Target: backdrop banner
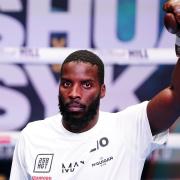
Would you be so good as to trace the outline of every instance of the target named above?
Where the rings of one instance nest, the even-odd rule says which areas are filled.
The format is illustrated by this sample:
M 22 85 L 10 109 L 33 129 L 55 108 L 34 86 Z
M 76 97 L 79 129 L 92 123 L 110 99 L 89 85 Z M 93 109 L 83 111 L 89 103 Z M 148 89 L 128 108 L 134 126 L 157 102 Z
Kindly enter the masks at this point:
M 165 29 L 163 21 L 164 17 L 164 13 L 162 7 L 165 0 L 149 0 L 151 1 L 138 0 L 70 0 L 1 0 L 0 5 L 1 9 L 0 14 L 0 22 L 1 26 L 0 31 L 0 47 L 10 46 L 17 47 L 57 47 L 80 48 L 158 48 L 156 47 L 163 48 L 173 47 L 174 43 L 174 37 Z

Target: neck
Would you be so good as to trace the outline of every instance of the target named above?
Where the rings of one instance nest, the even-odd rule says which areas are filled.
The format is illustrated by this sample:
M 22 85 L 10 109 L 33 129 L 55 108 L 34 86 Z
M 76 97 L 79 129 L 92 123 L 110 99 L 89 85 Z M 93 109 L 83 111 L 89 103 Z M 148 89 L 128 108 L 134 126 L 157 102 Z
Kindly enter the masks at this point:
M 66 129 L 71 132 L 76 133 L 80 133 L 85 132 L 89 130 L 95 126 L 98 120 L 99 114 L 99 110 L 98 110 L 96 115 L 88 122 L 86 123 L 82 126 L 78 126 L 68 123 L 63 117 L 62 123 L 65 129 Z

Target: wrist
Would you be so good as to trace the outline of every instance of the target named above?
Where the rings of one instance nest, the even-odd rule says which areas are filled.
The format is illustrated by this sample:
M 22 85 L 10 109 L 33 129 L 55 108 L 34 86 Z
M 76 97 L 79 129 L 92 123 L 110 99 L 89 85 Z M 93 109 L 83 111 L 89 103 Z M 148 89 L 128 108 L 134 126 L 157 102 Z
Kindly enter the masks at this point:
M 177 34 L 176 37 L 176 43 L 174 43 L 178 46 L 180 46 L 180 38 Z
M 175 48 L 176 54 L 179 58 L 180 56 L 180 37 L 176 35 L 176 39 Z

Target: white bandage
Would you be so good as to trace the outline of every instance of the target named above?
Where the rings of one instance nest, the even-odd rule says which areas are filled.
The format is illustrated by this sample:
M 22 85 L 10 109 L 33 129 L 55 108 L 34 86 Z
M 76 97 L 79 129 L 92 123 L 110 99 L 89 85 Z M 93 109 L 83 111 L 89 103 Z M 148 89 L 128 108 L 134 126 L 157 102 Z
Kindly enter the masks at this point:
M 178 36 L 176 36 L 176 43 L 174 43 L 178 46 L 180 46 L 180 37 Z

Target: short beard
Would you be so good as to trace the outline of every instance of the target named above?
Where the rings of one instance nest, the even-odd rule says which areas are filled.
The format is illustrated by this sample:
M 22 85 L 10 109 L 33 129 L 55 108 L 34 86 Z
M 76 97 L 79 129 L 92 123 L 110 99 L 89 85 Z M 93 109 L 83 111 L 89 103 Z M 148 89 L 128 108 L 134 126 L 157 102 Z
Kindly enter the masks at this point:
M 97 113 L 98 108 L 99 110 L 100 100 L 100 96 L 99 94 L 89 106 L 84 115 L 80 117 L 76 117 L 74 113 L 68 111 L 65 103 L 64 102 L 63 98 L 60 95 L 59 98 L 59 109 L 63 117 L 63 121 L 64 121 L 71 127 L 78 130 L 79 128 L 79 130 L 83 128 L 94 118 Z

